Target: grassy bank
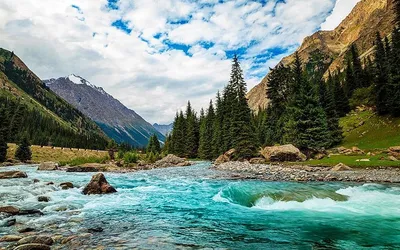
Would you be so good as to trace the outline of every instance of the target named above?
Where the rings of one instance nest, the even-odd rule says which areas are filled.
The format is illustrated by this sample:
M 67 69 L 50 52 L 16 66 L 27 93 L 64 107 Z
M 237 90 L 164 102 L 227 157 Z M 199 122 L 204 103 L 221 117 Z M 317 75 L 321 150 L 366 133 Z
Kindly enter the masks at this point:
M 86 150 L 82 149 L 59 148 L 57 147 L 52 148 L 50 147 L 42 147 L 35 145 L 31 146 L 32 154 L 32 160 L 35 162 L 52 161 L 64 163 L 72 163 L 76 162 L 78 164 L 89 162 L 99 162 L 103 159 L 105 159 L 108 155 L 107 151 Z M 9 148 L 8 147 L 7 158 L 10 159 L 14 159 L 15 149 L 16 151 L 17 145 L 15 144 L 8 144 Z
M 390 147 L 400 145 L 400 118 L 394 118 L 383 116 L 377 116 L 373 111 L 360 111 L 358 112 L 353 112 L 340 120 L 340 125 L 342 126 L 344 133 L 344 139 L 341 146 L 349 148 L 356 146 L 365 151 L 384 150 Z

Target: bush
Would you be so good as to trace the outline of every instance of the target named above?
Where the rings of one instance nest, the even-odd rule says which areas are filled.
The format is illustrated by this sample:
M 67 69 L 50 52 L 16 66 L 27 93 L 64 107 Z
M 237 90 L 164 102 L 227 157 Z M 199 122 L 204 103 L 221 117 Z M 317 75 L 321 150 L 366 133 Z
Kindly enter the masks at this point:
M 21 161 L 22 162 L 26 162 L 32 158 L 32 154 L 30 146 L 30 142 L 28 141 L 27 137 L 23 137 L 23 138 L 21 141 L 21 142 L 16 150 L 15 155 L 15 157 Z
M 146 161 L 150 163 L 153 163 L 160 159 L 160 157 L 159 153 L 155 153 L 155 154 L 152 152 L 150 152 L 146 154 Z
M 351 109 L 354 109 L 360 106 L 364 106 L 371 107 L 375 106 L 375 96 L 373 88 L 373 86 L 372 86 L 368 88 L 360 88 L 355 90 L 350 100 L 349 101 Z
M 133 163 L 137 163 L 137 162 L 139 158 L 138 154 L 135 152 L 127 152 L 126 154 L 125 152 L 123 159 L 124 159 L 124 163 L 127 164 Z
M 94 156 L 90 157 L 81 157 L 75 158 L 71 160 L 67 161 L 61 161 L 60 164 L 62 166 L 68 165 L 73 166 L 82 165 L 88 163 L 106 163 L 109 159 L 109 157 L 108 156 L 102 157 L 97 157 Z

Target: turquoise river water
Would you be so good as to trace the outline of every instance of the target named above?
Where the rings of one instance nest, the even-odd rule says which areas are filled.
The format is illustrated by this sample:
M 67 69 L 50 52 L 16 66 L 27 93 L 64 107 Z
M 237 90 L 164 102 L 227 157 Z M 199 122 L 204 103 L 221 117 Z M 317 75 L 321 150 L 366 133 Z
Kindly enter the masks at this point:
M 17 221 L 29 226 L 39 228 L 44 232 L 77 234 L 93 227 L 101 227 L 105 231 L 94 233 L 90 240 L 92 245 L 101 245 L 109 249 L 269 249 L 400 249 L 400 186 L 375 184 L 331 183 L 296 183 L 226 180 L 220 177 L 220 172 L 209 169 L 210 163 L 203 162 L 190 167 L 161 169 L 124 174 L 105 173 L 108 182 L 118 190 L 116 194 L 84 196 L 81 192 L 83 187 L 91 178 L 92 173 L 69 173 L 58 171 L 36 171 L 35 167 L 24 166 L 20 167 L 4 168 L 0 171 L 16 169 L 27 171 L 28 179 L 0 180 L 0 205 L 12 205 L 24 208 L 36 208 L 43 212 L 44 216 L 18 216 Z M 77 188 L 62 191 L 56 184 L 71 181 Z M 15 233 L 13 227 L 0 227 L 0 235 Z M 47 203 L 39 203 L 36 197 L 41 195 L 49 196 L 51 200 Z M 50 181 L 56 183 L 53 187 L 44 184 Z M 35 178 L 42 182 L 33 183 Z

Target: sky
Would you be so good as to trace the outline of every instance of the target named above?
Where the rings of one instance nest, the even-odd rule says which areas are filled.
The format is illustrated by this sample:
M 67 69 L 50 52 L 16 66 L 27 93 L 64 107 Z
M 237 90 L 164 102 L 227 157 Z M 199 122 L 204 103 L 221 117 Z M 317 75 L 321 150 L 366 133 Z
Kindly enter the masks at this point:
M 294 52 L 305 37 L 320 29 L 327 30 L 333 29 L 347 16 L 358 0 L 197 0 L 21 0 L 0 0 L 0 47 L 13 51 L 42 79 L 56 78 L 76 74 L 99 86 L 152 123 L 168 124 L 172 121 L 177 111 L 185 108 L 189 99 L 196 110 L 207 106 L 218 90 L 222 90 L 229 80 L 231 60 L 235 52 L 239 56 L 249 90 L 253 87 L 285 56 Z

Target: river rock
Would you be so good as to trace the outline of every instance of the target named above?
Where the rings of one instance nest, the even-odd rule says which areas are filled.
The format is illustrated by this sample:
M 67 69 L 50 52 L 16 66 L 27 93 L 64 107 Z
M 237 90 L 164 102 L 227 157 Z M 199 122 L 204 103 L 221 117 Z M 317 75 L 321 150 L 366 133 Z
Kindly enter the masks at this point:
M 395 157 L 391 155 L 392 156 L 390 156 L 387 158 L 391 161 L 397 161 L 399 160 Z
M 218 157 L 215 161 L 214 163 L 215 165 L 219 165 L 224 163 L 229 162 L 231 161 L 234 155 L 234 154 L 236 151 L 235 149 L 231 149 L 229 150 L 223 154 Z
M 59 166 L 58 167 L 58 163 L 52 162 L 43 162 L 39 165 L 38 170 L 43 171 L 52 171 L 57 170 Z
M 0 179 L 4 179 L 19 178 L 27 178 L 27 174 L 25 172 L 19 171 L 6 171 L 4 172 L 0 172 Z
M 17 231 L 20 233 L 24 233 L 31 232 L 35 231 L 35 229 L 30 227 L 23 227 L 25 228 L 21 228 Z
M 50 200 L 50 198 L 46 196 L 39 196 L 38 199 L 39 202 L 49 202 Z
M 4 207 L 0 207 L 0 213 L 5 213 L 13 215 L 15 215 L 19 214 L 20 210 L 21 209 L 11 206 L 2 206 Z
M 277 146 L 267 147 L 261 150 L 261 153 L 267 161 L 275 162 L 279 162 L 292 161 L 290 162 L 299 161 L 304 161 L 307 159 L 305 155 L 304 154 L 300 152 L 300 150 L 291 144 L 287 144 L 289 145 Z
M 20 240 L 21 238 L 22 240 L 22 237 L 17 235 L 6 235 L 0 238 L 0 242 L 15 242 Z
M 76 166 L 72 167 L 68 167 L 66 170 L 66 172 L 97 172 L 99 171 L 96 167 L 92 166 Z
M 259 157 L 257 158 L 253 158 L 249 160 L 249 163 L 252 164 L 265 164 L 266 162 L 267 161 L 263 158 Z
M 338 164 L 331 169 L 331 171 L 349 171 L 353 169 L 351 168 L 346 165 L 342 163 L 340 163 Z
M 181 166 L 186 166 L 190 165 L 190 162 L 188 162 L 183 158 L 181 158 L 172 154 L 170 154 L 160 160 L 157 161 L 153 164 L 158 168 L 162 168 L 176 166 L 180 165 Z
M 94 194 L 102 194 L 113 193 L 117 192 L 115 188 L 110 185 L 107 181 L 103 173 L 98 173 L 91 178 L 91 180 L 86 186 L 83 191 L 83 194 L 87 195 Z
M 390 147 L 389 150 L 389 155 L 397 159 L 398 160 L 400 160 L 400 146 L 396 146 L 394 147 Z
M 65 183 L 61 183 L 60 186 L 63 190 L 71 189 L 75 187 L 74 186 L 71 182 L 63 182 Z
M 28 236 L 21 239 L 17 242 L 18 245 L 22 245 L 30 243 L 36 243 L 40 244 L 49 245 L 49 246 L 53 244 L 54 242 L 52 238 L 48 236 L 38 235 L 34 235 L 32 236 Z
M 14 218 L 12 219 L 10 219 L 5 222 L 5 226 L 9 227 L 15 225 L 16 223 L 16 219 Z
M 44 244 L 32 243 L 28 243 L 30 244 L 26 244 L 18 246 L 12 250 L 51 250 L 50 246 Z
M 19 215 L 35 215 L 33 214 L 43 215 L 43 214 L 40 210 L 36 209 L 24 209 L 19 211 Z
M 353 146 L 355 147 L 352 147 L 352 153 L 356 154 L 360 154 L 361 155 L 365 154 L 365 152 L 357 147 Z

